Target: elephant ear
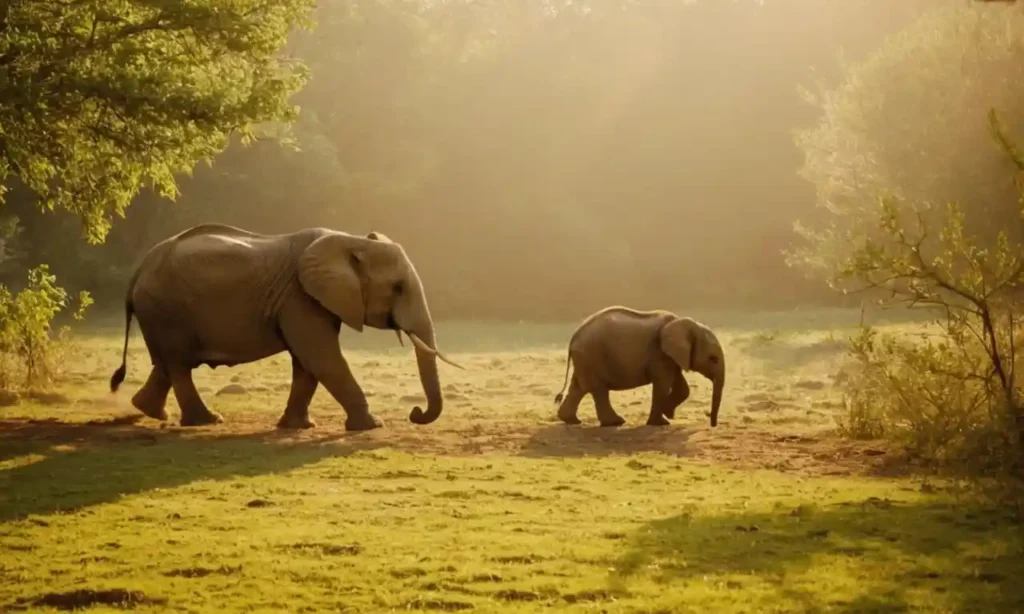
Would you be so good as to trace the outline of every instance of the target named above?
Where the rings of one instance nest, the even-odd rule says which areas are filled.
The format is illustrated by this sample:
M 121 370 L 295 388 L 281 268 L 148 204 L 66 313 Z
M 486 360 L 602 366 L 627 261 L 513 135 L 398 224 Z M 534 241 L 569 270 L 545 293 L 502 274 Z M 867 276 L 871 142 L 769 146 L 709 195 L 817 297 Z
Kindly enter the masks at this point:
M 346 324 L 361 333 L 365 319 L 365 305 L 358 268 L 361 264 L 364 254 L 348 236 L 335 234 L 323 236 L 312 243 L 305 249 L 298 262 L 298 279 L 304 290 L 324 307 L 336 315 Z
M 677 363 L 685 372 L 692 369 L 695 354 L 697 347 L 697 323 L 689 318 L 677 318 L 662 327 L 659 336 L 660 348 Z

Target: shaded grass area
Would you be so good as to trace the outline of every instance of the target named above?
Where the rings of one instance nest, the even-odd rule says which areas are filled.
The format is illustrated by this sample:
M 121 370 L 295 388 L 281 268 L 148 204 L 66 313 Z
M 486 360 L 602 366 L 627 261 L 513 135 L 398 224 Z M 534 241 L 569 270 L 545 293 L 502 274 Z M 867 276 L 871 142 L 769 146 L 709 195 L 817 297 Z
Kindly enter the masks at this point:
M 1000 512 L 961 505 L 941 494 L 924 494 L 911 482 L 786 476 L 775 472 L 703 467 L 660 454 L 564 459 L 417 456 L 387 449 L 361 449 L 361 442 L 282 443 L 251 436 L 206 440 L 172 437 L 42 449 L 5 459 L 0 472 L 0 607 L 88 600 L 131 603 L 134 608 L 245 611 L 257 606 L 302 611 L 343 608 L 349 611 L 424 610 L 534 611 L 554 607 L 566 611 L 678 612 L 690 610 L 736 612 L 791 611 L 1020 611 L 1024 595 L 1015 579 L 1024 564 L 1020 528 Z

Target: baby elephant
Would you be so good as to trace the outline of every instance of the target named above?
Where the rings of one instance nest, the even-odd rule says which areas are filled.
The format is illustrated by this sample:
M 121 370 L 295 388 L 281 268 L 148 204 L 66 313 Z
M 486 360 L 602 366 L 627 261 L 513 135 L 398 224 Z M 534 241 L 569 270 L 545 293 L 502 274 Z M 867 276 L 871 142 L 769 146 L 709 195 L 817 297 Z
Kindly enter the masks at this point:
M 609 391 L 626 390 L 653 383 L 652 401 L 647 425 L 668 425 L 666 418 L 674 418 L 676 408 L 689 397 L 689 387 L 681 371 L 698 371 L 713 383 L 713 391 L 710 424 L 715 428 L 721 402 L 725 371 L 723 350 L 716 336 L 706 327 L 690 318 L 682 318 L 663 310 L 639 311 L 618 305 L 600 310 L 588 317 L 575 331 L 569 341 L 566 377 L 569 387 L 564 399 L 561 391 L 554 399 L 559 404 L 558 417 L 567 424 L 580 424 L 577 412 L 579 403 L 586 394 L 591 394 L 601 426 L 621 426 L 625 421 L 610 405 Z M 575 365 L 572 380 L 568 380 L 570 362 Z

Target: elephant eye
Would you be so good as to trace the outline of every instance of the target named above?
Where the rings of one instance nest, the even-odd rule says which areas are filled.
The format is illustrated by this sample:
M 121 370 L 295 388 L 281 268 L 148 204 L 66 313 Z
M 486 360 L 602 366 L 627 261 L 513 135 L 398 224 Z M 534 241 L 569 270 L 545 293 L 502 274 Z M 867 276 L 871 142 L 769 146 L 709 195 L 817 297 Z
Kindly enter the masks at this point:
M 712 364 L 718 364 L 719 360 L 718 356 L 713 354 L 709 356 L 709 362 Z
M 396 282 L 393 286 L 393 293 L 396 295 L 401 295 L 403 291 L 403 283 L 401 282 Z

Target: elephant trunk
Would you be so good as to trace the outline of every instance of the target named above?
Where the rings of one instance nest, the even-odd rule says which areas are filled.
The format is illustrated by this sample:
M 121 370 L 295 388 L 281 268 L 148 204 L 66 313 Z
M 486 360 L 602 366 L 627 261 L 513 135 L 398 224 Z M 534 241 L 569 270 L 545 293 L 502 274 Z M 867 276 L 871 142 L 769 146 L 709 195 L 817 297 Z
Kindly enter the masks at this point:
M 712 405 L 710 415 L 710 423 L 711 427 L 716 427 L 717 423 L 718 415 L 721 403 L 725 377 L 723 372 L 723 374 L 713 381 Z
M 409 417 L 410 421 L 416 424 L 425 425 L 434 422 L 441 414 L 443 407 L 443 399 L 440 386 L 437 366 L 436 341 L 432 324 L 428 323 L 411 332 L 427 347 L 421 347 L 420 343 L 415 343 L 415 349 L 418 369 L 427 402 L 427 408 L 425 412 L 418 406 L 414 407 Z

